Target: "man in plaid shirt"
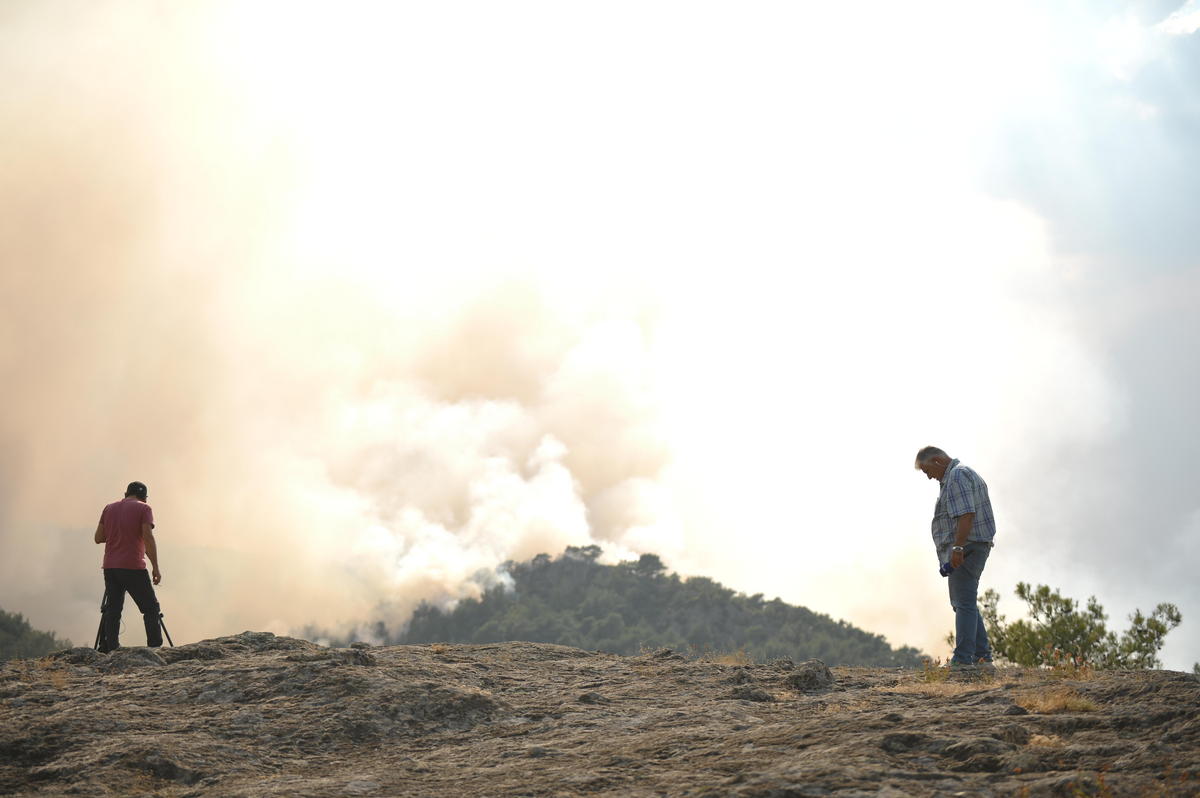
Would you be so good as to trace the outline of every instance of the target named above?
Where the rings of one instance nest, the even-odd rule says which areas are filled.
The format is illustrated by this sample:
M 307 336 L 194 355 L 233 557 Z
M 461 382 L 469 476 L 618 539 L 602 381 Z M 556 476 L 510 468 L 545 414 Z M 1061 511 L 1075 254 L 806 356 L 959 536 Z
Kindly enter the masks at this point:
M 932 534 L 939 561 L 951 568 L 948 581 L 951 604 L 955 612 L 955 649 L 950 665 L 952 669 L 992 669 L 992 654 L 985 627 L 977 603 L 978 584 L 992 547 L 995 534 L 995 522 L 986 483 L 976 472 L 936 447 L 928 446 L 918 451 L 915 467 L 941 484 L 932 523 Z

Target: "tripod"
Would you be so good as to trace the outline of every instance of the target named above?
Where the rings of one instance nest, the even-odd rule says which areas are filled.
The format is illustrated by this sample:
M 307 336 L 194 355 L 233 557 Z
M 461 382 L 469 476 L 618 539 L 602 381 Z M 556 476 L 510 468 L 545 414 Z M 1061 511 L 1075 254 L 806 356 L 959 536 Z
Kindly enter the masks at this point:
M 103 595 L 100 608 L 101 618 L 94 646 L 98 650 L 111 650 L 105 635 L 104 624 L 104 615 L 107 609 L 108 599 L 107 589 Z M 163 614 L 159 611 L 158 618 L 159 624 L 170 646 L 175 647 L 163 619 Z

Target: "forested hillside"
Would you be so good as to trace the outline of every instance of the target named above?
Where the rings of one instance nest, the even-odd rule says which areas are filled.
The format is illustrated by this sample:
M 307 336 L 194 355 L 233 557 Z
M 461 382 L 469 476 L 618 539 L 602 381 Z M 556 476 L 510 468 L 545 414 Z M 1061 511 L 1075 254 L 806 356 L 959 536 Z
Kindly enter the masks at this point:
M 39 657 L 52 651 L 71 647 L 71 641 L 57 638 L 53 632 L 45 632 L 34 630 L 25 618 L 20 614 L 13 614 L 0 609 L 0 661 L 12 659 Z
M 393 636 L 381 624 L 374 632 L 389 643 L 532 641 L 555 643 L 622 654 L 636 654 L 644 648 L 666 647 L 692 653 L 743 651 L 758 662 L 787 656 L 797 660 L 818 658 L 832 665 L 919 666 L 921 654 L 910 646 L 894 650 L 883 637 L 796 605 L 736 593 L 705 577 L 680 578 L 677 574 L 667 574 L 659 557 L 648 553 L 638 560 L 611 565 L 599 564 L 600 547 L 570 547 L 555 560 L 543 553 L 529 562 L 506 564 L 514 586 L 489 589 L 480 600 L 466 599 L 449 612 L 424 603 L 415 611 L 406 630 Z

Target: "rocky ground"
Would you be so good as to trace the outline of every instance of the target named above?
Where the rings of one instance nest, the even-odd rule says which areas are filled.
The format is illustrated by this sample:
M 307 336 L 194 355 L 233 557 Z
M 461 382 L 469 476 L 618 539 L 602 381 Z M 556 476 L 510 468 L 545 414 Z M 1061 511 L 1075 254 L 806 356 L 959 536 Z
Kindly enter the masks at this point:
M 0 795 L 296 796 L 544 796 L 569 795 L 668 796 L 1200 795 L 1200 682 L 1193 675 L 1172 672 L 1054 673 L 1013 668 L 983 681 L 939 680 L 919 671 L 837 668 L 830 672 L 818 663 L 740 664 L 689 660 L 668 651 L 625 657 L 542 644 L 448 645 L 331 649 L 291 638 L 252 632 L 173 648 L 131 648 L 107 656 L 79 647 L 36 661 L 7 662 L 0 670 Z

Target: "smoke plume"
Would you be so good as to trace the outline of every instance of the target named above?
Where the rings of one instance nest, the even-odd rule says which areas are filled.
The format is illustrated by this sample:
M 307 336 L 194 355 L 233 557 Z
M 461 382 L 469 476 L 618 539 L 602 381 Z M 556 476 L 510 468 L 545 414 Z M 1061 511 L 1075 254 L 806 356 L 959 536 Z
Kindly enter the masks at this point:
M 379 4 L 11 0 L 0 7 L 0 607 L 82 642 L 94 634 L 101 583 L 93 524 L 131 479 L 149 484 L 163 560 L 162 604 L 178 641 L 252 628 L 286 632 L 311 624 L 341 633 L 378 620 L 394 630 L 420 598 L 450 603 L 495 582 L 502 562 L 596 542 L 612 560 L 654 551 L 669 568 L 811 607 L 937 654 L 952 619 L 927 532 L 935 488 L 910 467 L 916 448 L 933 442 L 978 470 L 990 483 L 999 530 L 984 586 L 1001 590 L 1011 618 L 1016 581 L 1047 582 L 1078 598 L 1095 592 L 1118 622 L 1132 609 L 1172 600 L 1189 619 L 1200 605 L 1188 565 L 1196 524 L 1190 428 L 1198 382 L 1194 197 L 1197 60 L 1188 2 L 1066 7 L 1017 2 L 997 13 L 939 2 L 846 4 L 542 3 Z M 1168 664 L 1190 666 L 1197 638 L 1185 625 L 1163 651 Z
M 646 380 L 646 350 L 652 319 L 608 312 L 599 300 L 566 317 L 528 274 L 459 275 L 443 284 L 423 262 L 384 264 L 391 291 L 342 271 L 355 265 L 331 256 L 318 266 L 296 245 L 297 142 L 246 107 L 229 76 L 215 67 L 207 17 L 121 5 L 77 6 L 66 25 L 47 9 L 8 4 L 4 13 L 0 102 L 0 243 L 6 260 L 0 284 L 0 369 L 6 387 L 1 401 L 3 604 L 31 613 L 39 623 L 87 640 L 100 592 L 99 551 L 89 540 L 100 510 L 131 479 L 147 481 L 157 517 L 164 580 L 159 595 L 177 638 L 189 639 L 243 627 L 287 631 L 309 621 L 335 629 L 385 612 L 387 624 L 400 623 L 419 598 L 448 601 L 479 591 L 503 561 L 600 542 L 614 557 L 629 552 L 624 540 L 662 521 L 655 480 L 668 461 Z

